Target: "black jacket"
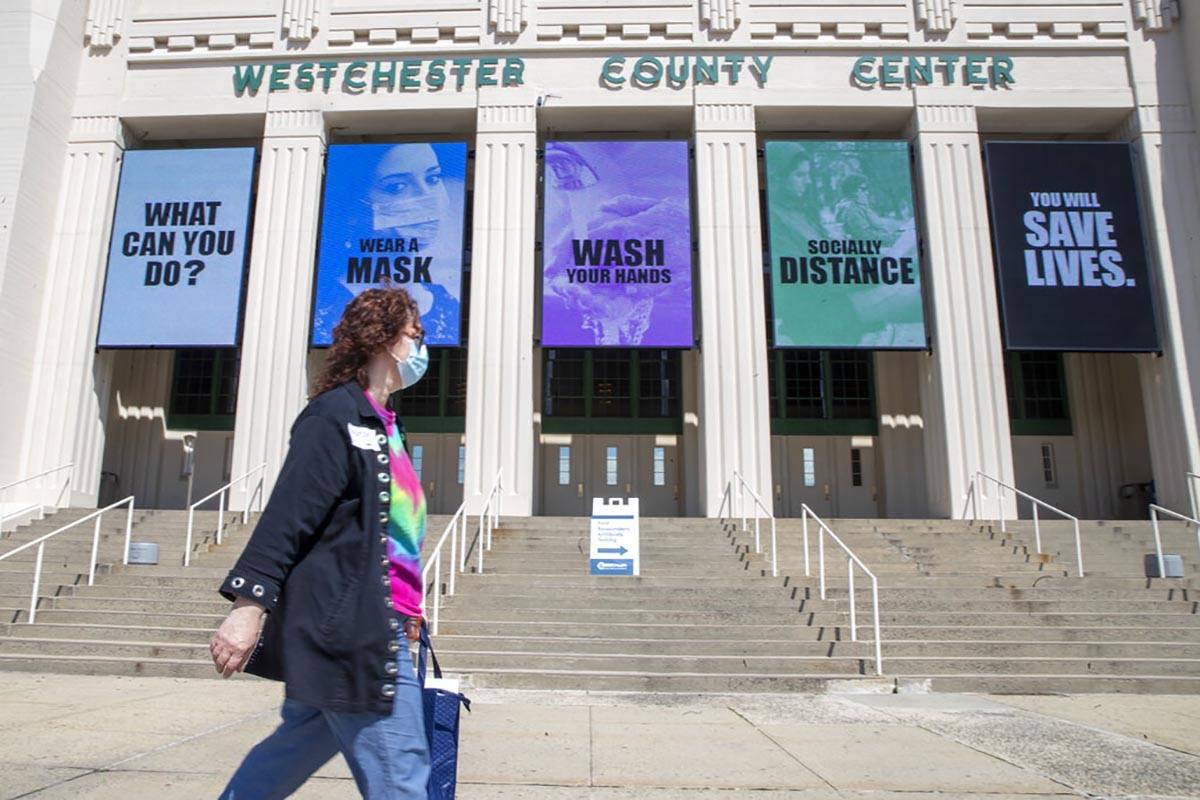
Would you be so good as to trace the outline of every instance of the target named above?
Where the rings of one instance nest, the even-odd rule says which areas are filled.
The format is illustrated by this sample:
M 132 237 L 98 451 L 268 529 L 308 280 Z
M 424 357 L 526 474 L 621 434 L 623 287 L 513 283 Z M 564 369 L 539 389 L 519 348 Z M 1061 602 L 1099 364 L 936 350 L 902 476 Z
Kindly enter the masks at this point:
M 390 477 L 388 448 L 383 425 L 356 382 L 351 381 L 313 398 L 293 424 L 289 451 L 267 505 L 245 549 L 219 590 L 229 600 L 242 595 L 265 606 L 269 612 L 259 641 L 244 671 L 286 683 L 286 697 L 328 711 L 391 714 L 394 683 L 400 646 L 397 633 L 403 619 L 391 607 L 386 544 Z

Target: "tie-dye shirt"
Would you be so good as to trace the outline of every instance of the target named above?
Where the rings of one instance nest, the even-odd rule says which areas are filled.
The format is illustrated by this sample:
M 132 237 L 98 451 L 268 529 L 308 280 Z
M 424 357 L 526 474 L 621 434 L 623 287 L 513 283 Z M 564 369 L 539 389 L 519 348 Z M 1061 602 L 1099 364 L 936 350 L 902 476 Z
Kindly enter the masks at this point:
M 422 616 L 423 590 L 421 572 L 420 551 L 426 526 L 426 500 L 418 477 L 405 449 L 393 412 L 381 407 L 367 391 L 367 399 L 384 424 L 387 435 L 391 476 L 387 555 L 390 563 L 389 570 L 392 601 L 396 612 L 415 617 Z

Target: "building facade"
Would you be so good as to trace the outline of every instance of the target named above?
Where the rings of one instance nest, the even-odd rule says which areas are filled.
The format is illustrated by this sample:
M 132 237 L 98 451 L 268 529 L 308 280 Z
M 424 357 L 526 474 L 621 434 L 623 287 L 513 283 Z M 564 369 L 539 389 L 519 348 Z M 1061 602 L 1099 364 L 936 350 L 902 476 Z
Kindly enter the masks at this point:
M 648 515 L 715 515 L 736 472 L 781 515 L 797 515 L 802 502 L 831 517 L 969 517 L 974 474 L 982 472 L 1087 518 L 1141 516 L 1150 497 L 1182 511 L 1189 506 L 1188 473 L 1200 471 L 1200 338 L 1196 111 L 1200 108 L 1200 20 L 1174 0 L 809 0 L 798 2 L 623 0 L 599 5 L 578 0 L 241 0 L 63 0 L 24 6 L 0 18 L 5 106 L 0 112 L 0 375 L 0 484 L 71 463 L 69 503 L 93 504 L 135 493 L 142 506 L 182 507 L 188 495 L 186 446 L 194 447 L 194 498 L 264 463 L 268 488 L 286 453 L 288 431 L 326 354 L 313 337 L 333 175 L 332 149 L 343 145 L 465 143 L 459 342 L 435 349 L 431 374 L 399 403 L 433 511 L 477 510 L 499 475 L 504 515 L 588 514 L 591 496 L 638 495 Z M 1112 317 L 1115 348 L 1017 348 L 1001 302 L 995 164 L 988 165 L 989 143 L 1127 143 L 1136 188 L 1127 194 L 1141 220 L 1157 344 L 1134 353 L 1120 346 L 1127 319 Z M 772 256 L 769 144 L 831 142 L 890 142 L 907 155 L 923 337 L 918 346 L 805 346 L 780 339 L 780 261 Z M 591 142 L 683 142 L 687 167 L 681 215 L 648 224 L 688 235 L 692 335 L 669 346 L 549 346 L 545 275 L 563 224 L 546 183 L 571 167 L 546 156 Z M 101 310 L 121 302 L 110 276 L 122 174 L 136 151 L 253 148 L 253 165 L 234 342 L 103 346 Z M 797 160 L 789 174 L 798 197 L 819 182 L 842 194 L 826 220 L 850 243 L 854 196 L 878 177 L 860 166 L 827 172 Z M 897 218 L 868 208 L 861 217 L 882 225 Z M 195 304 L 176 319 L 210 313 Z

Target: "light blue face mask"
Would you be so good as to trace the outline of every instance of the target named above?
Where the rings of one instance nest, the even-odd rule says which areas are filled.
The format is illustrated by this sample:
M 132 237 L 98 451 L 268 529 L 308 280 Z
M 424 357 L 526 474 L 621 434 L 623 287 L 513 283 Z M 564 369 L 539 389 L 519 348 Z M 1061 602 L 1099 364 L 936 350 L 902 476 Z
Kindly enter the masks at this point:
M 409 388 L 419 381 L 427 371 L 429 360 L 427 349 L 423 337 L 415 340 L 410 340 L 409 356 L 405 359 L 396 359 L 397 368 L 401 381 L 401 389 Z

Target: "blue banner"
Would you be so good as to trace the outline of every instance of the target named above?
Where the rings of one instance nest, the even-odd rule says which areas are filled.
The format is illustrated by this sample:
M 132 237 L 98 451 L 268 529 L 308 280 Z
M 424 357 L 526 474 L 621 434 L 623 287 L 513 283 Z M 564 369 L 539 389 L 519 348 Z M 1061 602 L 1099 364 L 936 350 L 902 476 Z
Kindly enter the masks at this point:
M 313 346 L 328 346 L 346 304 L 361 292 L 385 281 L 408 290 L 418 305 L 429 346 L 458 346 L 460 342 L 467 145 L 463 142 L 335 145 L 329 148 L 317 272 L 312 334 Z
M 235 346 L 238 342 L 255 148 L 206 149 L 128 151 L 124 157 L 115 212 L 97 345 L 101 347 L 142 347 Z

